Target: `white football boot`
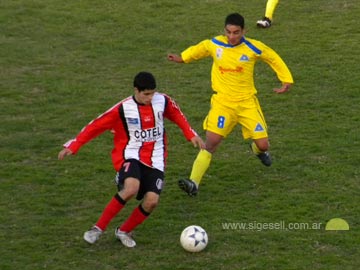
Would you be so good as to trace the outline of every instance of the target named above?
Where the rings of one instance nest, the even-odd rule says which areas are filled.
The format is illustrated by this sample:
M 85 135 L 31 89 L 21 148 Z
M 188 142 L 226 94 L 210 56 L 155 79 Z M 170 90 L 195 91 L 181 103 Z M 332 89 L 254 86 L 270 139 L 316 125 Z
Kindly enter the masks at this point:
M 131 235 L 131 233 L 129 233 L 121 231 L 119 230 L 121 229 L 117 228 L 115 230 L 115 234 L 116 238 L 120 240 L 123 245 L 127 247 L 132 248 L 136 246 L 136 242 L 134 240 Z
M 265 17 L 261 20 L 258 20 L 257 22 L 257 26 L 263 28 L 267 28 L 271 27 L 272 22 L 269 18 Z
M 83 237 L 85 241 L 91 244 L 93 244 L 99 239 L 103 232 L 101 229 L 96 226 L 93 226 L 90 230 L 85 232 Z

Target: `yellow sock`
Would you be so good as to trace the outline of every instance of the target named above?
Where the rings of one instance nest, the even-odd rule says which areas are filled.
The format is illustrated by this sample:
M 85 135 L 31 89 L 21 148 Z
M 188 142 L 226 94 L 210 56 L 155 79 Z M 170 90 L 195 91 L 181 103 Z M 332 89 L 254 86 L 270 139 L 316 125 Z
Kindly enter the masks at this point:
M 190 179 L 194 181 L 197 185 L 198 186 L 199 185 L 201 181 L 203 176 L 207 170 L 210 165 L 212 154 L 209 152 L 205 150 L 200 150 L 193 164 L 192 171 L 190 177 Z
M 261 153 L 264 153 L 258 149 L 257 145 L 253 142 L 252 141 L 251 146 L 252 150 L 255 155 L 257 155 Z
M 273 17 L 273 14 L 278 3 L 278 0 L 268 0 L 266 6 L 265 17 L 269 18 L 271 21 Z

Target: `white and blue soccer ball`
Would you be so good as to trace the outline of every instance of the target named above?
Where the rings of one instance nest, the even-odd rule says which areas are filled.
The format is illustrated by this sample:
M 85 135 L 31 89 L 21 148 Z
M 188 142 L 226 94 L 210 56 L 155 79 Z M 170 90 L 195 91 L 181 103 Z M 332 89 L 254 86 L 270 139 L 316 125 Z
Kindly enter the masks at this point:
M 206 232 L 201 226 L 195 225 L 190 225 L 183 230 L 180 237 L 180 241 L 181 245 L 186 251 L 191 252 L 199 252 L 203 250 L 207 246 L 208 242 L 208 236 Z

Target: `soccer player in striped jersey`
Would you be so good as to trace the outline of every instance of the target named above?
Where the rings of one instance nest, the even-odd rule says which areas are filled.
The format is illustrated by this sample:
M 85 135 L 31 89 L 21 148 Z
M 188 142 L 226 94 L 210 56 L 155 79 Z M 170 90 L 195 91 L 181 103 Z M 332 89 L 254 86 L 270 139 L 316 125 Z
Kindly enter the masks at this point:
M 199 148 L 204 148 L 205 144 L 191 127 L 186 118 L 175 101 L 165 94 L 156 92 L 156 82 L 154 76 L 147 72 L 139 72 L 134 79 L 134 95 L 124 99 L 85 126 L 77 136 L 64 144 L 64 148 L 59 153 L 57 157 L 61 160 L 69 155 L 76 154 L 83 145 L 107 130 L 112 132 L 114 136 L 114 148 L 112 152 L 112 160 L 114 168 L 117 172 L 115 180 L 119 190 L 106 206 L 96 224 L 84 234 L 84 240 L 91 244 L 95 243 L 107 227 L 110 222 L 123 208 L 127 202 L 134 197 L 141 202 L 123 224 L 115 229 L 115 235 L 126 247 L 134 247 L 136 243 L 130 233 L 146 219 L 158 204 L 160 194 L 163 188 L 167 151 L 167 142 L 164 124 L 164 117 L 178 125 L 186 139 Z
M 266 6 L 265 13 L 265 17 L 264 15 L 263 19 L 257 21 L 257 26 L 263 28 L 268 28 L 270 27 L 272 23 L 273 17 L 274 12 L 279 1 L 277 0 L 268 0 Z
M 282 83 L 282 87 L 273 90 L 278 94 L 287 92 L 293 82 L 292 75 L 284 62 L 274 50 L 257 40 L 245 37 L 244 18 L 239 13 L 234 13 L 227 16 L 225 20 L 225 35 L 217 36 L 211 39 L 204 40 L 199 43 L 184 50 L 181 55 L 173 54 L 168 54 L 168 60 L 178 63 L 189 63 L 210 56 L 213 60 L 211 75 L 213 94 L 211 98 L 211 108 L 203 123 L 203 127 L 206 131 L 206 149 L 200 151 L 194 162 L 189 179 L 183 179 L 179 180 L 179 186 L 191 196 L 196 195 L 203 176 L 210 165 L 213 154 L 223 139 L 227 137 L 237 124 L 241 125 L 243 138 L 252 140 L 250 147 L 265 166 L 270 166 L 272 162 L 269 152 L 269 142 L 266 122 L 256 95 L 257 91 L 254 84 L 254 66 L 257 61 L 261 60 L 268 64 L 275 72 L 278 78 Z

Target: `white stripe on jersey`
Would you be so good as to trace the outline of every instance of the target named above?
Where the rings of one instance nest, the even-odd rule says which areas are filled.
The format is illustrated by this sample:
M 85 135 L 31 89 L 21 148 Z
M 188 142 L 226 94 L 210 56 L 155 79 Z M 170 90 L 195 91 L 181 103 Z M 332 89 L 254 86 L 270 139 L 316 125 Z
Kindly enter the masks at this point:
M 132 98 L 122 103 L 125 120 L 127 124 L 129 136 L 130 138 L 124 150 L 124 159 L 136 159 L 147 165 L 155 168 L 164 171 L 165 150 L 164 143 L 164 121 L 163 116 L 165 108 L 165 98 L 162 94 L 155 93 L 152 100 L 152 110 L 145 114 L 140 115 L 139 106 Z M 141 152 L 144 151 L 142 146 L 147 142 L 153 142 L 154 146 L 149 150 L 147 147 L 147 153 Z M 141 124 L 145 121 L 150 121 L 155 122 L 155 125 L 150 128 L 143 128 Z M 150 156 L 150 160 L 143 160 L 142 155 Z

